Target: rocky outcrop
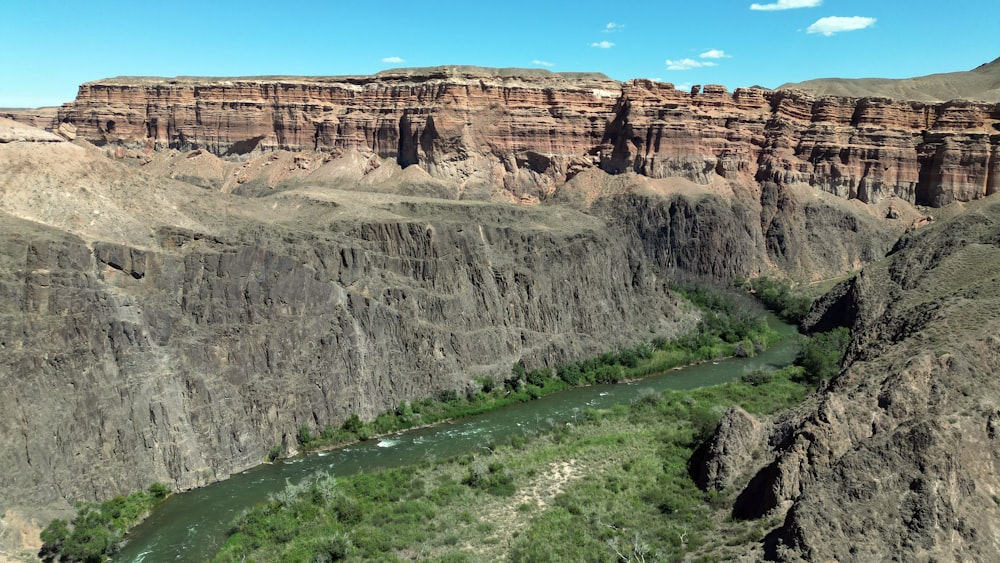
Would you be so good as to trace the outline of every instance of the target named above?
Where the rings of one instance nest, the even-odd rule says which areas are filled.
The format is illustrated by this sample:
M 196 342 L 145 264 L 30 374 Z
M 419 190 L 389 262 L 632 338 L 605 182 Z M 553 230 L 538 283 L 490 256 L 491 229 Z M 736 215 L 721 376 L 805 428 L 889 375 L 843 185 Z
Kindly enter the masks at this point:
M 996 501 L 1000 488 L 996 467 L 1000 454 L 997 432 L 1000 361 L 998 331 L 1000 296 L 996 282 L 1000 269 L 1000 204 L 991 198 L 958 216 L 906 236 L 897 245 L 890 259 L 868 267 L 823 300 L 808 322 L 816 328 L 827 328 L 839 321 L 853 327 L 845 370 L 808 404 L 776 421 L 760 423 L 769 429 L 753 441 L 755 424 L 733 415 L 727 416 L 702 467 L 705 486 L 734 486 L 739 492 L 733 515 L 753 519 L 774 510 L 786 514 L 783 525 L 769 536 L 764 552 L 782 560 L 989 560 L 1000 548 Z M 739 467 L 754 448 L 763 453 L 736 478 L 724 478 L 726 468 Z
M 693 477 L 698 486 L 706 490 L 723 490 L 734 485 L 734 481 L 742 474 L 747 466 L 753 463 L 754 458 L 762 444 L 766 429 L 755 417 L 740 407 L 734 406 L 729 408 L 723 416 L 713 436 L 696 455 L 698 461 L 694 465 L 695 473 Z
M 418 165 L 432 177 L 456 185 L 455 196 L 537 200 L 545 198 L 581 170 L 596 167 L 610 173 L 632 172 L 653 178 L 680 177 L 705 185 L 719 179 L 809 186 L 844 197 L 873 203 L 894 196 L 911 203 L 937 205 L 978 198 L 997 191 L 1000 105 L 968 102 L 931 103 L 894 101 L 890 99 L 821 97 L 801 92 L 741 88 L 732 93 L 712 84 L 690 94 L 651 80 L 613 81 L 601 75 L 441 66 L 360 77 L 176 78 L 117 78 L 83 84 L 75 101 L 60 108 L 59 122 L 90 142 L 131 147 L 205 149 L 217 155 L 233 157 L 259 150 L 322 151 L 336 156 L 348 151 L 396 160 L 403 167 Z
M 0 118 L 13 120 L 24 125 L 38 129 L 53 131 L 58 125 L 57 119 L 58 107 L 42 107 L 40 108 L 32 108 L 0 109 Z
M 62 142 L 64 139 L 58 136 L 34 127 L 26 126 L 17 121 L 2 117 L 0 117 L 0 143 L 23 142 Z

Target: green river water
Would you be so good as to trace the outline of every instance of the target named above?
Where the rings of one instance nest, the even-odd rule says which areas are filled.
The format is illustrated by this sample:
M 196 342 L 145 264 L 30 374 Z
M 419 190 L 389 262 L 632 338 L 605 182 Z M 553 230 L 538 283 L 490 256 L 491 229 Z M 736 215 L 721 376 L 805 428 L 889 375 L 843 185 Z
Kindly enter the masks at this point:
M 730 359 L 691 366 L 632 383 L 575 388 L 465 419 L 401 433 L 329 451 L 315 453 L 249 469 L 220 482 L 168 498 L 142 523 L 130 532 L 122 549 L 112 560 L 118 562 L 205 561 L 211 559 L 224 542 L 232 522 L 242 511 L 263 500 L 271 493 L 283 489 L 288 481 L 295 482 L 317 471 L 341 475 L 411 464 L 429 456 L 443 458 L 470 451 L 488 444 L 494 436 L 499 437 L 524 429 L 571 421 L 586 408 L 603 408 L 636 400 L 645 388 L 683 390 L 722 383 L 736 379 L 745 371 L 767 366 L 782 367 L 792 362 L 798 350 L 798 338 L 787 338 L 754 358 Z M 769 323 L 786 337 L 795 334 L 796 328 L 769 315 Z

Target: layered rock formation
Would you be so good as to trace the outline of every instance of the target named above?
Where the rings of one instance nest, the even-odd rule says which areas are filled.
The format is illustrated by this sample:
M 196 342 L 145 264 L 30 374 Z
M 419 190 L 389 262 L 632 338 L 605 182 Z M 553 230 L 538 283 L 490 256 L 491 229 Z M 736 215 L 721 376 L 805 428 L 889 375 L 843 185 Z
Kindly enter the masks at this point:
M 706 185 L 719 178 L 807 185 L 844 197 L 872 203 L 894 195 L 910 203 L 937 205 L 974 199 L 997 191 L 999 181 L 1000 105 L 968 102 L 928 103 L 872 98 L 819 97 L 801 92 L 738 88 L 732 95 L 716 85 L 684 93 L 667 84 L 642 79 L 620 83 L 599 75 L 450 67 L 404 71 L 389 71 L 366 77 L 301 78 L 285 77 L 214 79 L 117 78 L 83 84 L 75 101 L 60 108 L 58 121 L 92 143 L 161 148 L 205 149 L 219 155 L 235 156 L 258 150 L 326 151 L 338 155 L 351 149 L 381 158 L 395 158 L 402 167 L 417 163 L 433 177 L 454 184 L 456 197 L 540 200 L 584 168 L 597 167 L 609 173 L 635 172 L 653 178 L 680 177 Z
M 755 518 L 774 510 L 786 515 L 783 524 L 770 535 L 763 554 L 785 560 L 991 560 L 1000 549 L 1000 530 L 996 498 L 1000 495 L 998 411 L 1000 359 L 1000 292 L 996 283 L 1000 276 L 1000 204 L 992 198 L 954 218 L 902 238 L 889 259 L 871 266 L 827 296 L 814 311 L 808 324 L 819 329 L 846 323 L 854 332 L 844 371 L 808 403 L 771 421 L 758 421 L 739 411 L 728 412 L 700 472 L 703 486 L 740 491 L 733 512 L 737 518 Z

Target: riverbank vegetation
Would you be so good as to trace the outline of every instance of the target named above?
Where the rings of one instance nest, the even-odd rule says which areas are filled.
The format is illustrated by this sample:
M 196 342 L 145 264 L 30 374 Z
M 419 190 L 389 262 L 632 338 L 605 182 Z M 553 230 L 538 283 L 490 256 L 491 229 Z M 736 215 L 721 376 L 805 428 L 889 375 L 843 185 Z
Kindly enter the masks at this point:
M 799 404 L 820 380 L 838 372 L 847 333 L 840 331 L 808 338 L 796 364 L 779 370 L 755 370 L 730 383 L 691 391 L 648 391 L 631 405 L 584 412 L 570 423 L 546 422 L 543 427 L 511 434 L 473 452 L 447 460 L 429 460 L 407 467 L 342 477 L 319 473 L 274 495 L 238 518 L 216 561 L 417 560 L 448 562 L 493 560 L 532 561 L 651 561 L 689 558 L 726 559 L 740 555 L 743 545 L 760 541 L 777 522 L 765 519 L 745 521 L 730 518 L 734 492 L 703 492 L 694 485 L 689 464 L 696 449 L 710 437 L 726 409 L 737 404 L 753 414 L 767 415 Z M 652 354 L 637 361 L 636 368 L 654 360 L 663 347 L 657 345 Z
M 624 348 L 580 361 L 530 369 L 521 362 L 515 363 L 509 375 L 501 380 L 486 376 L 474 377 L 464 390 L 449 389 L 420 401 L 407 401 L 369 421 L 363 421 L 354 413 L 339 427 L 329 426 L 316 431 L 307 424 L 300 426 L 296 435 L 300 451 L 306 451 L 327 448 L 436 422 L 479 414 L 512 404 L 525 402 L 574 386 L 616 383 L 644 378 L 686 365 L 733 356 L 742 357 L 753 356 L 782 338 L 769 326 L 759 304 L 738 291 L 702 283 L 679 283 L 672 287 L 673 291 L 700 309 L 702 319 L 696 330 L 687 335 L 673 339 L 660 338 L 629 348 Z M 282 454 L 281 448 L 276 446 L 268 454 L 269 461 L 274 461 Z
M 784 320 L 794 324 L 799 324 L 808 312 L 814 300 L 802 292 L 793 290 L 789 284 L 777 279 L 762 276 L 751 280 L 740 279 L 734 280 L 734 285 L 750 292 L 766 307 Z
M 646 554 L 685 554 L 707 542 L 724 502 L 696 490 L 685 468 L 694 448 L 710 434 L 727 406 L 737 404 L 762 415 L 798 403 L 811 385 L 835 372 L 846 341 L 843 333 L 804 347 L 799 366 L 747 373 L 736 383 L 689 392 L 649 392 L 633 406 L 586 412 L 566 426 L 551 423 L 483 446 L 482 451 L 449 460 L 337 479 L 323 473 L 292 486 L 242 516 L 219 560 L 312 560 L 412 558 L 452 561 L 479 560 L 499 555 L 517 560 L 578 558 L 593 549 L 598 561 Z M 450 390 L 419 402 L 406 402 L 368 422 L 353 414 L 339 427 L 315 432 L 307 425 L 300 426 L 297 437 L 302 449 L 313 449 L 479 413 L 574 386 L 635 380 L 683 365 L 730 356 L 752 356 L 781 338 L 768 325 L 759 307 L 740 293 L 684 283 L 672 289 L 701 309 L 702 319 L 697 331 L 676 339 L 659 339 L 578 362 L 531 369 L 518 361 L 505 379 L 478 377 L 464 391 Z M 123 534 L 170 491 L 156 483 L 149 490 L 99 503 L 78 503 L 78 515 L 70 522 L 55 520 L 42 532 L 43 548 L 39 555 L 49 560 L 101 561 L 118 550 Z M 723 523 L 745 535 L 759 532 L 752 524 Z M 565 530 L 556 542 L 546 539 L 557 530 Z M 275 460 L 282 452 L 276 447 L 268 456 Z
M 39 555 L 44 561 L 71 561 L 100 562 L 117 552 L 126 531 L 140 521 L 156 505 L 170 494 L 170 490 L 166 485 L 156 482 L 145 491 L 138 491 L 127 496 L 121 495 L 100 503 L 80 501 L 76 504 L 77 514 L 70 522 L 60 519 L 52 520 L 40 534 L 43 545 Z
M 767 414 L 799 403 L 809 390 L 801 381 L 802 369 L 794 366 L 769 373 L 768 382 L 737 382 L 688 392 L 651 390 L 630 406 L 584 412 L 570 424 L 548 423 L 542 428 L 517 433 L 456 458 L 371 473 L 336 478 L 322 473 L 291 486 L 239 517 L 217 561 L 420 560 L 459 562 L 488 560 L 541 561 L 563 560 L 616 561 L 641 556 L 650 561 L 678 558 L 686 554 L 725 547 L 715 537 L 759 537 L 766 522 L 734 522 L 724 517 L 728 498 L 698 490 L 689 474 L 688 462 L 697 446 L 711 434 L 725 409 L 737 403 L 753 413 Z

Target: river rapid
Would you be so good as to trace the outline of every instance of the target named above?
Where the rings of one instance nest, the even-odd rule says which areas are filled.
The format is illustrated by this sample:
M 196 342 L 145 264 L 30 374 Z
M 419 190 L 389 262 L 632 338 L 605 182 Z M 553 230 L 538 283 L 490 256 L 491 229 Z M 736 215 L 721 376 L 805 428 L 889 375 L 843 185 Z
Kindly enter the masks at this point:
M 762 367 L 783 367 L 794 361 L 799 345 L 795 327 L 768 315 L 768 322 L 786 338 L 754 358 L 735 358 L 689 366 L 631 383 L 576 388 L 548 395 L 536 400 L 506 407 L 476 416 L 399 433 L 333 450 L 310 454 L 256 467 L 209 486 L 171 496 L 155 509 L 149 517 L 130 532 L 122 549 L 112 560 L 116 562 L 198 562 L 210 559 L 223 544 L 233 521 L 242 511 L 266 499 L 268 495 L 317 471 L 346 475 L 415 463 L 429 457 L 443 458 L 485 447 L 496 437 L 503 437 L 515 432 L 572 421 L 588 408 L 607 408 L 617 404 L 628 404 L 640 398 L 645 389 L 666 390 L 684 390 L 736 380 L 745 372 Z

